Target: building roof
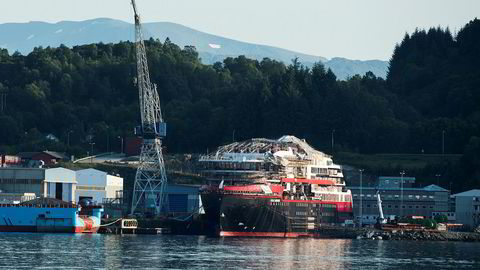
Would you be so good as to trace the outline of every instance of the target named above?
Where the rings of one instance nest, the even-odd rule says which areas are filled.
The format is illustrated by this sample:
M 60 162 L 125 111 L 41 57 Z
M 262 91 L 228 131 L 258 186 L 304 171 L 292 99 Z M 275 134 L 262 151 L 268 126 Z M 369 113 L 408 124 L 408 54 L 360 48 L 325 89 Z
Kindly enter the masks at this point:
M 30 159 L 35 155 L 39 153 L 40 152 L 21 152 L 16 155 L 23 159 Z
M 61 153 L 53 151 L 50 151 L 46 150 L 48 151 L 43 151 L 43 153 L 47 154 L 55 158 L 62 159 L 67 159 L 69 158 L 65 155 Z
M 61 167 L 59 167 L 55 168 L 45 169 L 45 178 L 44 182 L 61 183 L 77 183 L 76 179 L 76 175 L 75 171 Z
M 105 172 L 97 169 L 92 168 L 89 168 L 85 169 L 77 170 L 76 173 L 81 173 L 92 172 L 106 174 L 109 174 Z
M 473 189 L 471 190 L 459 193 L 452 195 L 453 196 L 461 196 L 459 197 L 466 196 L 464 197 L 476 196 L 474 197 L 479 196 L 480 198 L 480 190 L 478 189 Z
M 50 151 L 46 150 L 48 151 L 36 152 L 21 152 L 16 155 L 23 159 L 31 159 L 36 155 L 42 153 L 44 153 L 51 156 L 52 157 L 58 159 L 67 159 L 69 158 L 65 155 L 61 153 L 53 151 Z
M 430 185 L 425 187 L 422 189 L 429 191 L 449 191 L 441 187 L 434 184 L 432 184 Z

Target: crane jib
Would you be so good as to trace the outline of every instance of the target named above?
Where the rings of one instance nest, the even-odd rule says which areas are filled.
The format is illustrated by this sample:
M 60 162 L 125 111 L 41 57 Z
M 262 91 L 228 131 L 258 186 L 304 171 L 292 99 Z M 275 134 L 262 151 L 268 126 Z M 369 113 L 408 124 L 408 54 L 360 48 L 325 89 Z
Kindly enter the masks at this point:
M 138 15 L 136 5 L 135 0 L 131 0 L 131 3 L 133 7 L 135 16 L 135 19 L 137 19 Z

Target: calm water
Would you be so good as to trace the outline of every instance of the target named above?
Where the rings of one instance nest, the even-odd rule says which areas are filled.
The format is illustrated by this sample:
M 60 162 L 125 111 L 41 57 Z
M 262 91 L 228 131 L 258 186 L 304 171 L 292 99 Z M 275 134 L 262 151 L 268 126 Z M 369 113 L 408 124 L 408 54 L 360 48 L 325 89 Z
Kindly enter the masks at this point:
M 428 242 L 356 240 L 292 239 L 215 238 L 197 236 L 89 235 L 43 234 L 15 234 L 5 233 L 0 235 L 0 269 L 183 269 L 220 269 L 224 268 L 235 269 L 410 269 L 480 268 L 480 243 Z

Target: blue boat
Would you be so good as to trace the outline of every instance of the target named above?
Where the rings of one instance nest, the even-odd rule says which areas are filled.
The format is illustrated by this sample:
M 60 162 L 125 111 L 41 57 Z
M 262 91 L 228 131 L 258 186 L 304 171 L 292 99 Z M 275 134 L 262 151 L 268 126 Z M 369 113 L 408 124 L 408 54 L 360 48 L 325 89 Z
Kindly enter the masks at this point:
M 95 205 L 87 205 L 83 206 L 61 200 L 50 198 L 38 198 L 33 200 L 28 201 L 17 204 L 0 204 L 0 232 L 37 232 L 60 233 L 96 233 L 100 226 L 103 207 Z

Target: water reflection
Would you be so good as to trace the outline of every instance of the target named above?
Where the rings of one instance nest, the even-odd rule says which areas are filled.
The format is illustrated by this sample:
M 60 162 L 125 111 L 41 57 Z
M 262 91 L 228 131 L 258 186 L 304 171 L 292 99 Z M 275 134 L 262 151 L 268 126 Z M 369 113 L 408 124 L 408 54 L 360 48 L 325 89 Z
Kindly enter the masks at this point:
M 480 258 L 477 253 L 480 243 L 428 242 L 312 239 L 293 239 L 211 238 L 200 236 L 93 235 L 53 234 L 0 234 L 0 268 L 5 269 L 163 269 L 217 269 L 221 268 L 236 269 L 361 269 L 372 268 L 376 269 L 447 268 L 480 268 Z
M 253 254 L 251 268 L 258 267 L 258 263 L 262 263 L 264 267 L 279 269 L 302 269 L 314 267 L 325 269 L 348 269 L 351 263 L 345 259 L 345 255 L 351 247 L 351 240 L 331 240 L 309 239 L 262 239 L 260 240 L 250 239 L 242 241 L 244 245 L 252 245 L 257 241 L 256 249 L 261 249 L 264 256 L 257 254 Z

